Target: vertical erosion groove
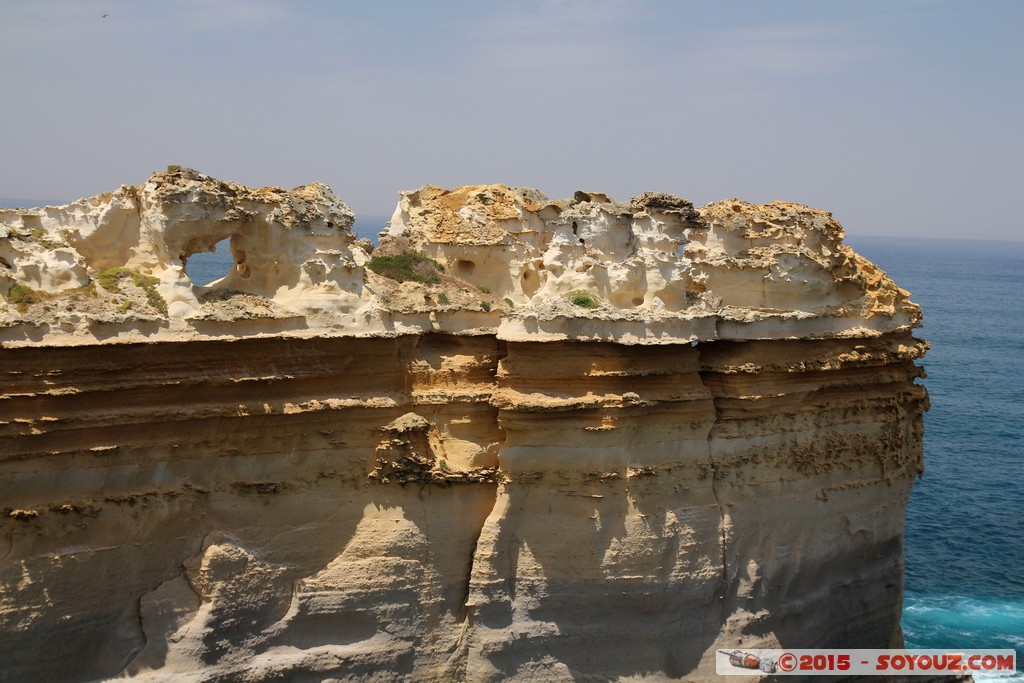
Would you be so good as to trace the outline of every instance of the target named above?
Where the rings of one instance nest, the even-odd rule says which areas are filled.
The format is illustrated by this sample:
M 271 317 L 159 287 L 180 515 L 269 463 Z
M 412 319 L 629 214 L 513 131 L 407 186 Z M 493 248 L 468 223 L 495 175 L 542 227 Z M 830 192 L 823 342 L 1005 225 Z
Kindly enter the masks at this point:
M 711 490 L 718 510 L 720 522 L 720 539 L 722 574 L 720 599 L 722 607 L 723 622 L 729 608 L 727 597 L 730 593 L 729 586 L 728 545 L 728 526 L 725 509 L 720 498 L 718 488 L 718 464 L 714 461 L 711 446 L 713 435 L 709 433 L 707 447 L 707 457 L 709 468 L 709 474 Z
M 722 569 L 720 594 L 718 598 L 721 609 L 721 619 L 724 624 L 731 607 L 728 597 L 731 593 L 729 586 L 730 582 L 728 558 L 728 526 L 725 508 L 720 497 L 718 488 L 719 466 L 714 458 L 713 447 L 716 428 L 721 420 L 721 412 L 719 406 L 718 399 L 715 395 L 712 387 L 708 384 L 704 370 L 706 366 L 705 351 L 708 345 L 698 345 L 695 349 L 698 356 L 699 375 L 701 383 L 708 392 L 714 408 L 714 421 L 709 430 L 705 444 L 711 491 L 719 513 L 719 529 L 720 557 Z

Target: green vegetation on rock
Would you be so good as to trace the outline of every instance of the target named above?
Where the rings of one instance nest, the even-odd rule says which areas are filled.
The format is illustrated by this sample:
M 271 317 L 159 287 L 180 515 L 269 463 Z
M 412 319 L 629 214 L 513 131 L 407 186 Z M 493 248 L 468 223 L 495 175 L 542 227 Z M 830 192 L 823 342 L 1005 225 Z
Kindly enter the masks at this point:
M 133 283 L 144 291 L 149 304 L 163 315 L 167 317 L 168 311 L 166 302 L 156 289 L 159 279 L 151 276 L 144 275 L 132 269 L 120 267 L 116 267 L 104 271 L 98 274 L 97 279 L 101 287 L 113 293 L 121 293 L 120 281 L 124 279 L 131 279 Z
M 567 295 L 571 303 L 582 308 L 593 309 L 599 307 L 599 300 L 588 292 L 584 290 L 574 290 Z
M 15 284 L 11 286 L 8 295 L 8 301 L 16 306 L 20 312 L 24 312 L 30 305 L 44 301 L 50 297 L 48 293 L 36 290 L 26 285 L 20 284 Z
M 424 284 L 435 284 L 440 282 L 440 273 L 444 270 L 442 265 L 432 258 L 411 251 L 407 251 L 394 255 L 383 255 L 373 256 L 368 263 L 369 269 L 379 275 L 399 282 L 412 281 Z
M 69 297 L 73 300 L 77 300 L 86 297 L 95 297 L 97 294 L 94 281 L 90 281 L 86 285 L 79 287 L 66 290 L 60 293 L 63 296 Z
M 8 293 L 8 302 L 14 304 L 19 312 L 24 313 L 31 305 L 51 301 L 67 300 L 76 301 L 84 297 L 96 297 L 96 291 L 94 283 L 90 282 L 83 286 L 64 290 L 57 292 L 49 292 L 41 291 L 20 283 L 12 285 Z

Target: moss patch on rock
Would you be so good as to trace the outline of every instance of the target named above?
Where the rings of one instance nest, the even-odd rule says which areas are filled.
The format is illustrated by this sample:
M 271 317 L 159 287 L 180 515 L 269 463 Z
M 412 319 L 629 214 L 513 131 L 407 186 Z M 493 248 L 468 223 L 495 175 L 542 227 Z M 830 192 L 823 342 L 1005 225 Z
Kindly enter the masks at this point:
M 122 293 L 121 286 L 121 280 L 129 279 L 144 292 L 148 303 L 165 317 L 169 314 L 166 302 L 156 289 L 159 279 L 151 276 L 144 275 L 132 269 L 120 267 L 116 267 L 98 273 L 97 280 L 101 287 L 115 294 Z

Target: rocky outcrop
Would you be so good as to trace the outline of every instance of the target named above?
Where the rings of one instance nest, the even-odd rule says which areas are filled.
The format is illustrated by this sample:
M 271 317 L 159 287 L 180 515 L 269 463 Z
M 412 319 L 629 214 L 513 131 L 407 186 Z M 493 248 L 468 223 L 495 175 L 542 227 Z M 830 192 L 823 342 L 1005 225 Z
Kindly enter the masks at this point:
M 880 270 L 842 244 L 842 229 L 828 213 L 780 202 L 758 207 L 734 199 L 699 208 L 674 196 L 648 193 L 621 204 L 595 192 L 555 201 L 533 190 L 488 186 L 406 191 L 377 249 L 351 235 L 351 213 L 325 186 L 254 190 L 179 169 L 67 207 L 0 212 L 3 285 L 0 427 L 0 680 L 99 680 L 118 677 L 158 680 L 658 680 L 710 678 L 718 647 L 886 647 L 900 642 L 903 512 L 922 459 L 923 372 L 915 364 L 928 346 L 912 336 L 920 311 Z M 235 270 L 206 288 L 189 281 L 187 258 L 230 236 Z
M 910 329 L 919 318 L 919 308 L 877 268 L 842 244 L 843 230 L 828 212 L 780 202 L 759 206 L 731 200 L 695 209 L 691 203 L 668 194 L 646 193 L 622 204 L 598 193 L 577 192 L 572 200 L 550 200 L 539 192 L 494 185 L 444 190 L 430 186 L 404 193 L 376 256 L 414 253 L 434 259 L 439 268 L 425 276 L 412 273 L 401 283 L 368 266 L 372 245 L 351 234 L 352 212 L 324 185 L 314 184 L 287 191 L 276 188 L 252 189 L 181 169 L 152 176 L 146 183 L 64 206 L 29 210 L 0 209 L 0 309 L 0 340 L 10 346 L 26 343 L 68 344 L 247 337 L 267 334 L 297 337 L 378 336 L 431 333 L 488 334 L 519 341 L 606 341 L 629 344 L 674 344 L 696 340 L 863 337 Z M 229 237 L 235 269 L 209 287 L 198 286 L 188 278 L 188 258 Z M 573 293 L 583 297 L 584 306 L 572 304 Z

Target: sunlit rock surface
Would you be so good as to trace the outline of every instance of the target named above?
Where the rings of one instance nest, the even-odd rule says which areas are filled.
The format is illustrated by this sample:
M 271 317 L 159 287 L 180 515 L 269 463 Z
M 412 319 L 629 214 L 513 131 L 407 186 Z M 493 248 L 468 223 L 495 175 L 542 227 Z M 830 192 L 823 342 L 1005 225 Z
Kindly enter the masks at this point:
M 900 643 L 903 516 L 911 485 L 922 468 L 922 414 L 928 403 L 916 363 L 928 346 L 911 335 L 921 312 L 883 272 L 842 244 L 843 231 L 829 213 L 781 202 L 758 206 L 732 199 L 698 208 L 678 197 L 650 192 L 621 203 L 593 191 L 554 201 L 535 191 L 494 185 L 404 192 L 379 248 L 354 239 L 349 209 L 324 185 L 254 190 L 185 169 L 63 207 L 0 211 L 0 377 L 0 680 L 244 680 L 491 681 L 711 679 L 717 647 L 886 647 Z M 230 237 L 235 267 L 225 278 L 202 288 L 188 280 L 188 258 Z M 411 281 L 398 282 L 379 263 L 406 253 L 418 254 Z

